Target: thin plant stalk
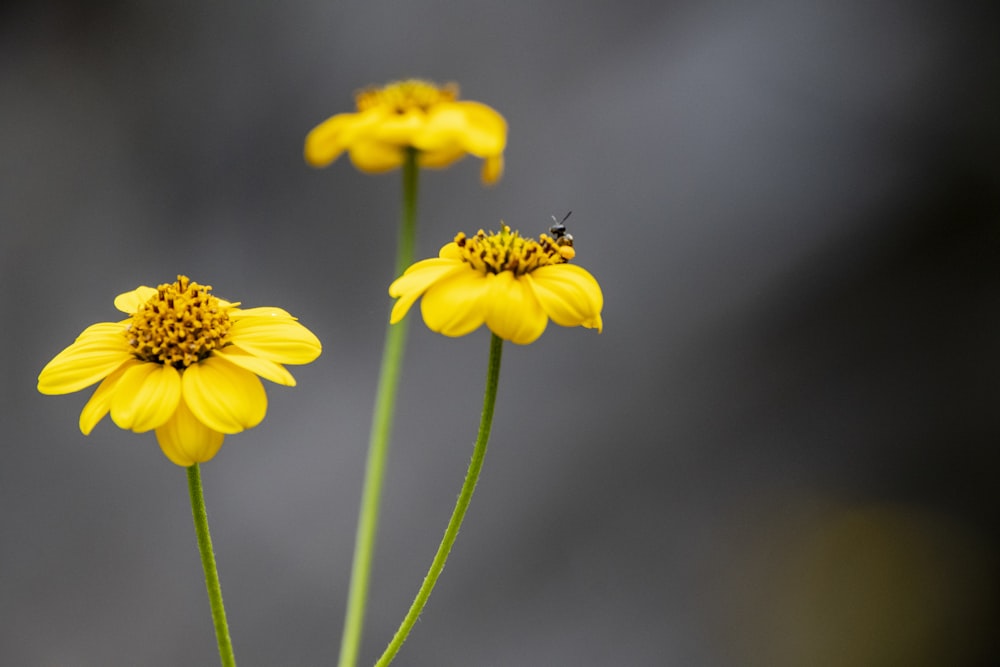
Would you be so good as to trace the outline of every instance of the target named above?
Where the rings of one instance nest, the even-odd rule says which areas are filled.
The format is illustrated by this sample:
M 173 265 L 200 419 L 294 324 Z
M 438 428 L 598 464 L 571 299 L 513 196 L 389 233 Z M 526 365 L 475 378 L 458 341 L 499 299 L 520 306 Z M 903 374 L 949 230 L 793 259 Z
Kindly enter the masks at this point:
M 426 576 L 408 612 L 391 641 L 377 662 L 375 667 L 387 667 L 398 653 L 424 608 L 443 568 L 463 522 L 479 477 L 487 450 L 498 386 L 503 340 L 494 334 L 491 339 L 488 367 L 482 414 L 477 437 L 467 473 L 454 509 L 441 542 Z
M 347 607 L 338 667 L 355 667 L 359 653 L 368 594 L 383 484 L 394 415 L 397 391 L 403 360 L 408 321 L 405 317 L 401 322 L 387 327 L 371 428 L 365 476 L 354 550 Z M 401 275 L 413 262 L 415 241 L 418 180 L 417 151 L 411 148 L 407 152 L 403 167 L 403 188 L 401 218 L 398 235 L 395 276 Z
M 222 667 L 235 667 L 236 664 L 224 606 L 216 563 L 209 529 L 198 463 L 186 468 L 194 524 L 201 558 Z

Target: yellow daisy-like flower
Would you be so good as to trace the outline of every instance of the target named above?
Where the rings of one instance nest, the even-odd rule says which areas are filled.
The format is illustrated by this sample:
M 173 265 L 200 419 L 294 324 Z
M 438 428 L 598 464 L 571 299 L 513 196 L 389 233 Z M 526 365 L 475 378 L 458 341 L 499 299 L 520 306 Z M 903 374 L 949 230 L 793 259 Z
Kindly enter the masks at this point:
M 556 234 L 556 240 L 544 234 L 537 240 L 522 237 L 503 223 L 500 232 L 487 234 L 481 230 L 471 238 L 462 233 L 440 250 L 438 257 L 417 262 L 389 286 L 389 295 L 398 298 L 391 313 L 391 323 L 399 322 L 421 296 L 421 310 L 425 323 L 431 330 L 452 337 L 468 334 L 485 323 L 495 335 L 518 344 L 530 344 L 543 333 L 549 319 L 562 326 L 582 326 L 602 331 L 603 294 L 597 281 L 588 271 L 567 262 L 576 256 L 570 235 Z
M 403 164 L 406 148 L 417 149 L 418 165 L 430 168 L 445 168 L 469 153 L 484 160 L 481 176 L 483 183 L 493 184 L 503 173 L 503 153 L 506 144 L 507 126 L 503 117 L 492 108 L 478 102 L 458 100 L 459 90 L 456 84 L 440 86 L 421 80 L 410 79 L 391 83 L 382 88 L 369 87 L 356 94 L 357 112 L 338 114 L 324 121 L 306 136 L 305 161 L 316 167 L 325 167 L 347 150 L 355 167 L 366 173 L 380 173 L 396 169 Z
M 254 427 L 264 419 L 268 402 L 259 376 L 281 385 L 294 386 L 296 381 L 283 364 L 308 364 L 321 354 L 320 340 L 286 311 L 272 307 L 242 309 L 209 293 L 211 289 L 179 275 L 177 281 L 154 288 L 144 286 L 117 296 L 114 306 L 131 317 L 122 321 L 93 324 L 45 366 L 38 377 L 38 390 L 45 395 L 71 393 L 102 382 L 82 410 L 79 423 L 81 431 L 87 436 L 107 413 L 120 428 L 142 433 L 153 430 L 164 453 L 175 464 L 186 467 L 214 458 L 226 435 Z

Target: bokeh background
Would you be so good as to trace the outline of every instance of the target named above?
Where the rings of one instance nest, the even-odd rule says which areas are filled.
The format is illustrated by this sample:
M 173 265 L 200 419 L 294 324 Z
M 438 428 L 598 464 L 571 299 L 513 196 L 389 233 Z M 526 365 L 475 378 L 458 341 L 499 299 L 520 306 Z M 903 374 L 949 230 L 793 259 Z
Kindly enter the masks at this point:
M 476 160 L 422 175 L 418 255 L 429 256 L 456 233 L 507 223 L 534 236 L 569 209 L 580 263 L 598 276 L 606 294 L 605 333 L 554 327 L 530 347 L 507 346 L 493 438 L 477 495 L 443 578 L 397 663 L 417 666 L 679 665 L 789 667 L 988 665 L 996 660 L 1000 398 L 1000 39 L 992 3 L 871 2 L 437 1 L 383 2 L 41 2 L 0 8 L 0 345 L 5 381 L 0 387 L 0 665 L 211 665 L 217 660 L 182 470 L 165 460 L 151 436 L 122 432 L 106 421 L 84 438 L 76 423 L 88 393 L 46 398 L 34 391 L 38 370 L 87 325 L 116 318 L 112 297 L 137 285 L 171 281 L 180 271 L 247 305 L 281 305 L 300 317 L 326 344 L 318 362 L 294 370 L 298 388 L 269 387 L 269 418 L 251 432 L 233 436 L 202 473 L 230 622 L 240 665 L 333 665 L 340 635 L 374 386 L 389 298 L 400 175 L 361 175 L 345 160 L 316 171 L 301 160 L 303 136 L 327 116 L 351 109 L 358 87 L 413 76 L 460 83 L 464 97 L 493 105 L 510 121 L 507 173 L 494 189 L 480 187 Z M 485 330 L 455 341 L 431 333 L 417 320 L 411 328 L 362 655 L 370 665 L 394 632 L 430 561 L 461 483 L 477 424 L 488 343 Z

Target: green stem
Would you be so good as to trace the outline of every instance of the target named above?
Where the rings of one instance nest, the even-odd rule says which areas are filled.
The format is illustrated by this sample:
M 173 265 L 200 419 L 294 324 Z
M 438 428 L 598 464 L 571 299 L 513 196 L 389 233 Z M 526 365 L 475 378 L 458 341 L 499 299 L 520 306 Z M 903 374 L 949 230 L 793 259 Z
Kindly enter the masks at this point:
M 486 453 L 493 416 L 498 384 L 503 341 L 494 334 L 491 339 L 490 353 L 482 414 L 477 438 L 466 476 L 454 509 L 439 547 L 426 576 L 407 614 L 393 638 L 376 664 L 376 667 L 385 667 L 390 664 L 401 647 L 421 613 L 430 595 L 443 568 L 460 529 L 478 480 Z
M 235 667 L 236 664 L 222 597 L 221 589 L 209 528 L 202 487 L 199 467 L 197 463 L 186 469 L 193 519 L 202 563 L 222 667 Z
M 408 318 L 387 327 L 371 428 L 367 462 L 356 536 L 347 608 L 338 667 L 355 667 L 360 646 L 367 600 L 383 483 L 407 330 Z M 418 169 L 415 150 L 408 149 L 403 168 L 403 197 L 400 226 L 398 234 L 395 276 L 401 275 L 413 262 L 415 239 L 418 180 Z

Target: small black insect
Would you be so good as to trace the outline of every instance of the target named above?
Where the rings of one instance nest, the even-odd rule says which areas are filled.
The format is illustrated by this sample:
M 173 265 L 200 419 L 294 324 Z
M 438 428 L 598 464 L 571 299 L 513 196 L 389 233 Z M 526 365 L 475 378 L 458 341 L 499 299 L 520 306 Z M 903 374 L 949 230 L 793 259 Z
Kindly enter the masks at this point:
M 567 232 L 565 222 L 570 216 L 573 211 L 569 211 L 561 220 L 557 220 L 555 216 L 551 216 L 555 224 L 548 229 L 556 243 L 561 246 L 573 246 L 573 236 Z

